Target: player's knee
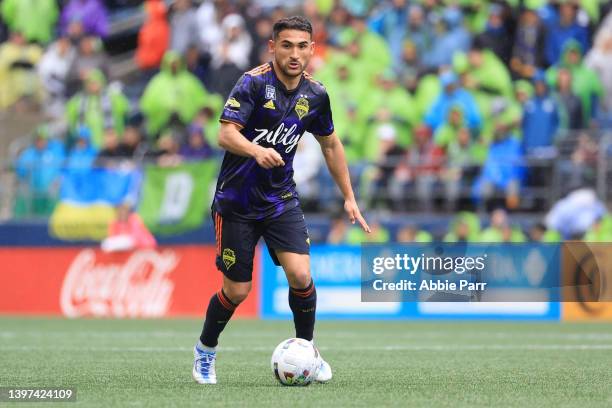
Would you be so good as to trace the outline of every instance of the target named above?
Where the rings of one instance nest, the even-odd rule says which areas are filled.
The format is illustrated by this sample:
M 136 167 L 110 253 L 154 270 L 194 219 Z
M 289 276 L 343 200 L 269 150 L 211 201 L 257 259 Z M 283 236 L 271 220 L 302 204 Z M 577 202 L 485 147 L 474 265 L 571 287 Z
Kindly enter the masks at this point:
M 310 284 L 311 280 L 311 275 L 309 269 L 300 269 L 289 272 L 287 275 L 289 283 L 292 288 L 300 289 L 305 288 Z
M 224 282 L 223 289 L 227 297 L 235 304 L 239 304 L 244 301 L 247 297 L 251 289 L 251 282 L 233 282 L 235 283 Z

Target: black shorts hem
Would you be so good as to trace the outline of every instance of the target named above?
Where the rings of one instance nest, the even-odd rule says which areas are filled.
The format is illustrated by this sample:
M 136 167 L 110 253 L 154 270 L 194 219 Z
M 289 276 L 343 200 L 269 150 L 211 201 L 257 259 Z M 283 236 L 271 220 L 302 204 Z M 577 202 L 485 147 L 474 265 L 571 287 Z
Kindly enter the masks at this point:
M 225 277 L 234 282 L 243 283 L 253 282 L 252 281 L 252 274 L 250 278 L 251 279 L 246 280 L 241 277 L 233 275 L 229 271 L 225 271 L 221 269 L 217 268 L 218 271 L 222 273 Z
M 285 252 L 289 252 L 299 254 L 310 254 L 310 250 L 304 250 L 300 248 L 276 247 L 272 247 L 268 246 L 269 251 L 270 250 L 276 250 Z
M 292 247 L 294 248 L 280 247 L 272 247 L 268 245 L 266 245 L 269 253 L 273 261 L 276 266 L 282 266 L 275 253 L 276 250 L 284 252 L 288 252 L 303 255 L 310 255 L 310 249 L 306 250 L 302 248 L 298 248 Z

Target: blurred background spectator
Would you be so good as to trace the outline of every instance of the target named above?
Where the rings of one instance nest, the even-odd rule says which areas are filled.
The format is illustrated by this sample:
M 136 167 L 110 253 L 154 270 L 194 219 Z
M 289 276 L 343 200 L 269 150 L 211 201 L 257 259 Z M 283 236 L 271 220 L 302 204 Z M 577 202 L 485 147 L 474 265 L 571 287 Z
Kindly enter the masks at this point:
M 523 149 L 528 155 L 549 157 L 554 144 L 553 144 L 559 125 L 559 116 L 557 102 L 550 94 L 547 82 L 542 74 L 536 74 L 534 81 L 535 92 L 532 98 L 527 101 L 524 107 L 522 130 L 523 138 Z
M 268 45 L 274 20 L 299 13 L 313 21 L 315 54 L 307 70 L 325 85 L 330 96 L 336 132 L 344 143 L 352 181 L 364 208 L 373 218 L 374 234 L 368 237 L 336 218 L 320 236 L 332 242 L 386 241 L 395 238 L 403 242 L 450 241 L 543 241 L 588 235 L 589 239 L 604 239 L 608 230 L 605 206 L 612 201 L 612 69 L 612 19 L 610 2 L 566 0 L 460 0 L 307 1 L 288 4 L 235 0 L 136 0 L 117 3 L 98 0 L 3 0 L 0 6 L 0 118 L 4 133 L 0 153 L 4 174 L 15 183 L 12 194 L 9 182 L 0 189 L 11 202 L 10 217 L 49 216 L 63 184 L 74 187 L 77 173 L 88 183 L 88 170 L 110 169 L 139 173 L 145 164 L 170 169 L 203 161 L 219 163 L 221 150 L 217 149 L 218 117 L 226 98 L 239 76 L 249 68 L 269 61 Z M 313 212 L 338 211 L 343 202 L 322 162 L 316 141 L 306 134 L 297 149 L 294 175 L 306 210 Z M 566 218 L 565 208 L 590 214 L 575 222 Z M 402 218 L 407 211 L 424 215 L 409 224 Z M 122 214 L 136 214 L 124 207 Z
M 186 160 L 193 160 L 191 161 L 203 160 L 209 158 L 213 155 L 213 150 L 204 136 L 204 129 L 200 126 L 193 124 L 188 127 L 188 132 L 187 141 L 184 145 L 180 147 L 179 154 Z
M 573 39 L 569 39 L 564 45 L 562 58 L 559 63 L 549 68 L 547 72 L 547 80 L 550 85 L 554 85 L 558 79 L 558 71 L 563 68 L 567 69 L 571 75 L 572 90 L 580 99 L 582 106 L 582 115 L 584 123 L 584 127 L 588 127 L 596 117 L 600 100 L 603 94 L 603 88 L 600 80 L 596 73 L 584 65 L 582 57 L 583 51 L 582 45 Z
M 177 0 L 172 3 L 170 18 L 170 49 L 183 56 L 191 45 L 198 45 L 198 29 L 196 15 L 196 9 L 194 8 L 191 0 Z
M 20 153 L 14 164 L 18 185 L 14 211 L 15 217 L 32 216 L 49 216 L 53 210 L 57 197 L 57 192 L 63 161 L 65 157 L 63 143 L 53 138 L 48 127 L 42 126 L 36 129 L 33 142 Z
M 77 130 L 76 139 L 73 146 L 68 153 L 65 164 L 65 170 L 73 175 L 78 174 L 88 174 L 88 172 L 92 167 L 97 155 L 97 150 L 91 145 L 91 132 L 87 127 L 83 126 Z
M 60 118 L 63 114 L 64 107 L 68 94 L 68 84 L 70 72 L 77 58 L 77 51 L 70 41 L 68 37 L 62 36 L 49 46 L 45 52 L 38 66 L 38 70 L 42 84 L 46 92 L 47 102 L 45 105 L 45 110 L 51 117 Z
M 0 45 L 0 82 L 2 85 L 0 88 L 0 109 L 5 109 L 14 105 L 19 109 L 29 102 L 34 105 L 40 101 L 42 96 L 42 91 L 36 70 L 37 65 L 42 57 L 43 49 L 38 45 L 33 43 L 29 44 L 21 32 L 17 31 L 13 31 L 8 41 L 5 42 Z
M 594 46 L 589 52 L 585 61 L 585 65 L 594 71 L 597 77 L 601 80 L 605 90 L 602 100 L 603 107 L 608 116 L 612 113 L 612 70 L 609 69 L 612 62 L 612 15 L 608 15 L 596 37 Z
M 57 20 L 59 11 L 56 0 L 36 0 L 32 1 L 14 0 L 3 0 L 1 6 L 1 12 L 2 18 L 11 32 L 18 32 L 22 33 L 25 39 L 30 42 L 36 42 L 42 45 L 49 43 L 52 39 L 55 31 L 55 24 Z
M 118 88 L 106 84 L 106 79 L 102 71 L 94 69 L 85 74 L 84 83 L 85 89 L 71 98 L 66 105 L 66 115 L 70 131 L 74 131 L 80 126 L 85 126 L 91 130 L 93 147 L 99 148 L 102 144 L 102 137 L 105 129 L 113 128 L 117 135 L 123 135 L 129 109 L 128 101 Z
M 247 69 L 249 65 L 249 57 L 252 46 L 252 42 L 251 37 L 246 30 L 244 19 L 240 15 L 234 14 L 230 14 L 221 21 L 222 36 L 221 40 L 212 49 L 213 66 L 217 68 L 225 63 L 231 63 L 243 71 Z
M 126 251 L 134 249 L 142 249 L 155 248 L 157 244 L 155 239 L 146 226 L 140 217 L 133 209 L 131 203 L 125 202 L 116 207 L 116 219 L 109 225 L 108 237 L 102 242 L 101 247 L 105 252 L 109 252 Z
M 92 36 L 84 36 L 78 41 L 77 50 L 77 55 L 71 66 L 68 76 L 68 87 L 67 92 L 68 96 L 72 96 L 79 91 L 89 72 L 93 70 L 98 70 L 108 79 L 110 73 L 108 57 L 102 47 L 102 42 L 98 37 Z
M 564 47 L 568 40 L 574 40 L 579 44 L 580 48 L 584 50 L 589 48 L 589 37 L 588 30 L 584 23 L 578 20 L 578 11 L 580 7 L 578 2 L 570 1 L 560 1 L 558 7 L 558 14 L 551 18 L 548 23 L 545 46 L 545 53 L 548 64 L 552 65 L 558 63 L 561 58 Z
M 170 27 L 166 19 L 166 7 L 163 1 L 157 0 L 148 0 L 145 4 L 147 19 L 139 31 L 138 40 L 138 45 L 135 57 L 137 65 L 142 70 L 144 75 L 150 79 L 152 73 L 155 73 L 159 68 L 163 57 L 169 45 L 170 35 Z
M 140 107 L 147 121 L 149 135 L 157 135 L 170 125 L 180 125 L 185 126 L 193 119 L 196 114 L 205 104 L 207 96 L 206 90 L 194 75 L 187 71 L 180 54 L 168 50 L 163 59 L 161 71 L 153 77 L 145 89 L 140 102 Z
M 528 7 L 521 12 L 515 37 L 510 66 L 514 77 L 519 78 L 532 78 L 536 70 L 546 65 L 544 53 L 544 43 L 546 35 L 546 29 L 535 10 Z
M 105 37 L 108 35 L 109 27 L 106 8 L 101 0 L 69 0 L 62 10 L 60 21 L 60 29 L 62 33 L 67 34 L 73 39 L 77 39 L 85 35 L 90 35 L 100 37 Z

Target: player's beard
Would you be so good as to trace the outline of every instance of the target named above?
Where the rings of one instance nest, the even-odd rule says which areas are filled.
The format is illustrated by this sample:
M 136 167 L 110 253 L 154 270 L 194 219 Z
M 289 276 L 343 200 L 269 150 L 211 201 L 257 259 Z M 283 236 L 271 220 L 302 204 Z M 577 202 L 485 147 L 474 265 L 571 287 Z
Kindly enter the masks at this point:
M 290 78 L 294 78 L 300 76 L 304 72 L 305 68 L 305 64 L 303 64 L 298 61 L 293 61 L 289 60 L 284 64 L 278 63 L 278 60 L 277 62 L 280 68 L 284 75 Z M 296 62 L 300 66 L 296 69 L 290 68 L 289 64 L 291 63 L 289 62 Z

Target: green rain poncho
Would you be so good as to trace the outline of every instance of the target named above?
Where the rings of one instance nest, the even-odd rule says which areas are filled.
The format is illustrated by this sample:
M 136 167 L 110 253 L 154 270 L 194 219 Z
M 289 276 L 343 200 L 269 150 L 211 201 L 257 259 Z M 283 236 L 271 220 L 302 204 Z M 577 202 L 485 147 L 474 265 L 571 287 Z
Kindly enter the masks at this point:
M 558 243 L 563 241 L 561 234 L 558 231 L 550 229 L 545 231 L 541 239 L 541 242 L 546 243 Z
M 459 74 L 469 75 L 470 85 L 467 89 L 473 94 L 483 119 L 482 132 L 482 139 L 486 141 L 491 141 L 495 123 L 493 119 L 494 115 L 493 108 L 495 99 L 502 97 L 509 100 L 512 96 L 513 87 L 509 71 L 497 56 L 490 50 L 485 49 L 481 51 L 482 63 L 478 66 L 471 65 L 466 54 L 459 52 L 454 54 L 453 61 L 453 69 Z
M 612 215 L 605 215 L 601 220 L 593 225 L 585 234 L 583 241 L 588 242 L 612 242 Z
M 328 16 L 331 12 L 334 6 L 334 0 L 315 0 L 315 4 L 318 12 L 322 15 L 324 16 Z
M 475 92 L 485 92 L 489 94 L 508 96 L 512 95 L 512 83 L 510 74 L 507 68 L 503 63 L 491 50 L 485 49 L 480 51 L 482 54 L 482 63 L 478 66 L 471 65 L 466 55 L 460 52 L 455 53 L 453 57 L 453 67 L 458 74 L 467 73 L 471 78 L 475 84 Z
M 470 12 L 465 14 L 466 27 L 473 33 L 482 33 L 486 27 L 489 12 L 490 4 L 481 0 L 459 0 L 458 4 L 462 7 L 469 8 Z M 458 2 L 455 0 L 448 1 L 444 1 L 448 6 L 452 6 Z
M 476 214 L 469 212 L 459 212 L 455 217 L 451 223 L 450 228 L 448 233 L 444 236 L 443 241 L 451 243 L 458 242 L 458 236 L 457 232 L 460 222 L 466 225 L 468 229 L 467 241 L 472 242 L 476 241 L 480 233 L 481 227 L 480 220 Z
M 451 144 L 456 141 L 460 129 L 466 126 L 465 121 L 463 117 L 463 111 L 461 105 L 455 105 L 451 107 L 449 112 L 449 116 L 445 122 L 435 131 L 434 136 L 434 140 L 435 144 L 443 148 L 447 148 L 449 144 Z M 456 123 L 450 123 L 450 116 L 454 114 L 460 115 L 461 119 Z
M 508 105 L 497 120 L 500 123 L 509 127 L 509 131 L 518 138 L 522 140 L 522 128 L 521 123 L 523 112 L 523 107 L 517 98 L 515 96 L 507 100 Z M 521 79 L 516 81 L 514 85 L 515 95 L 520 92 L 524 93 L 531 98 L 534 93 L 534 87 L 529 81 Z
M 160 132 L 168 123 L 175 112 L 182 122 L 186 124 L 190 122 L 199 110 L 207 105 L 207 101 L 210 97 L 201 83 L 196 77 L 186 70 L 178 53 L 170 51 L 165 54 L 162 63 L 161 71 L 151 79 L 140 100 L 140 107 L 147 120 L 148 131 L 151 136 Z M 177 64 L 177 72 L 173 76 L 171 68 L 172 64 Z
M 17 31 L 22 33 L 28 41 L 35 41 L 44 44 L 48 43 L 52 39 L 58 15 L 58 8 L 55 0 L 3 0 L 1 4 L 1 14 L 10 31 Z
M 501 230 L 494 228 L 489 228 L 483 230 L 478 239 L 479 242 L 492 243 L 500 243 L 504 242 L 503 234 Z M 521 230 L 516 228 L 512 228 L 511 231 L 510 238 L 508 242 L 516 243 L 520 243 L 527 242 L 527 238 Z
M 361 227 L 355 226 L 351 226 L 347 234 L 346 241 L 347 244 L 357 245 L 363 243 L 367 242 L 372 243 L 385 243 L 390 242 L 391 236 L 389 232 L 385 227 L 381 226 L 377 228 L 372 228 L 372 233 L 367 233 L 362 230 Z
M 596 73 L 585 65 L 582 60 L 576 64 L 571 64 L 568 57 L 569 52 L 576 51 L 582 55 L 582 49 L 579 43 L 574 40 L 568 40 L 565 44 L 562 58 L 560 64 L 550 67 L 546 73 L 546 79 L 550 86 L 554 88 L 557 81 L 559 68 L 565 68 L 570 71 L 572 78 L 572 92 L 579 97 L 583 108 L 583 117 L 587 120 L 593 116 L 593 105 L 594 99 L 600 99 L 603 95 L 604 90 L 603 85 Z
M 438 78 L 437 75 L 429 74 L 422 77 L 419 82 L 416 90 L 414 96 L 417 111 L 417 115 L 421 118 L 427 113 L 442 91 L 442 87 Z
M 359 71 L 362 78 L 370 79 L 381 73 L 387 69 L 391 62 L 391 54 L 388 46 L 384 39 L 378 34 L 368 30 L 361 34 L 351 28 L 347 28 L 341 33 L 340 40 L 341 44 L 346 46 L 356 40 L 359 45 L 360 53 L 357 58 L 353 58 L 352 65 Z
M 356 117 L 356 110 L 358 105 L 365 97 L 368 90 L 368 84 L 353 68 L 350 57 L 342 53 L 337 53 L 332 55 L 324 67 L 315 75 L 325 84 L 330 100 L 336 134 L 343 141 L 348 162 L 353 163 L 363 158 L 363 144 L 366 122 Z M 339 69 L 346 69 L 347 73 L 346 78 L 340 78 Z
M 403 87 L 396 85 L 392 89 L 386 90 L 378 86 L 372 88 L 368 93 L 367 98 L 361 99 L 358 109 L 358 114 L 360 118 L 368 123 L 367 130 L 367 136 L 364 141 L 363 145 L 364 149 L 364 155 L 371 160 L 378 156 L 380 140 L 373 136 L 375 127 L 380 124 L 374 119 L 378 111 L 383 108 L 388 110 L 391 114 L 393 118 L 392 122 L 396 131 L 397 137 L 396 142 L 399 146 L 406 147 L 412 143 L 411 133 L 411 129 L 415 127 L 420 119 L 415 108 L 415 104 L 411 96 Z M 387 76 L 387 80 L 392 80 L 393 78 Z M 383 76 L 390 75 L 386 72 Z
M 82 125 L 88 127 L 92 134 L 92 145 L 97 148 L 101 148 L 104 130 L 110 123 L 120 137 L 123 133 L 129 109 L 129 102 L 125 96 L 119 91 L 106 87 L 106 81 L 103 73 L 98 70 L 92 70 L 87 74 L 86 83 L 90 81 L 97 82 L 101 90 L 98 94 L 93 95 L 83 91 L 77 94 L 70 99 L 66 106 L 66 116 L 69 126 L 70 131 L 74 134 L 78 126 Z

